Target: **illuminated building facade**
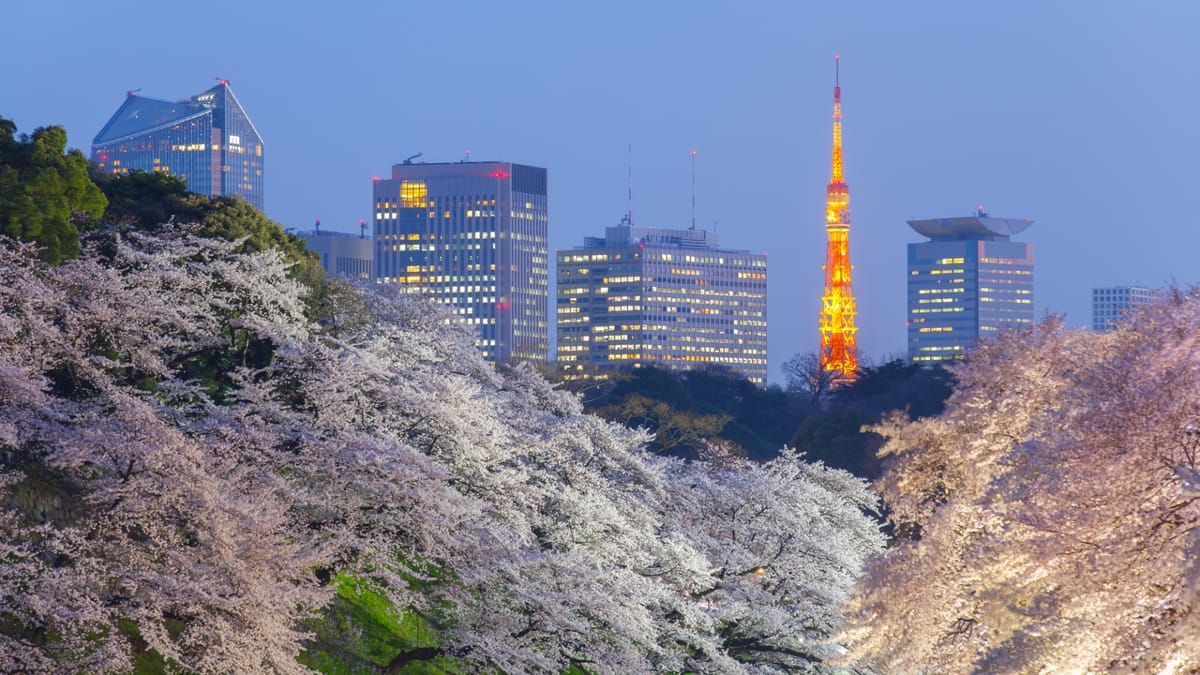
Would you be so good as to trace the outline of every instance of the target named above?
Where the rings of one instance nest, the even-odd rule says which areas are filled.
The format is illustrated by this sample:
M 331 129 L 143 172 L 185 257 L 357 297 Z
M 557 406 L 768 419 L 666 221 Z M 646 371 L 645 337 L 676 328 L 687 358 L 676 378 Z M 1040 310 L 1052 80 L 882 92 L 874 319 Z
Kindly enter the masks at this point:
M 296 233 L 305 241 L 307 250 L 319 256 L 322 266 L 326 273 L 348 279 L 366 281 L 372 280 L 373 268 L 373 240 L 364 234 L 358 235 L 342 232 L 316 230 Z
M 217 86 L 183 101 L 172 102 L 143 97 L 131 91 L 122 105 L 93 140 L 91 159 L 104 173 L 125 174 L 139 170 L 153 173 L 164 172 L 183 178 L 189 191 L 212 197 L 239 195 L 260 210 L 263 210 L 263 141 L 226 81 L 222 80 Z
M 375 179 L 373 209 L 374 277 L 377 282 L 397 284 L 447 305 L 457 320 L 478 330 L 476 344 L 486 358 L 496 363 L 523 362 L 546 363 L 549 353 L 548 298 L 548 246 L 547 169 L 513 163 L 472 161 L 453 163 L 405 163 L 393 165 L 391 179 Z
M 557 253 L 557 363 L 566 378 L 604 377 L 604 371 L 649 365 L 671 370 L 688 370 L 711 365 L 725 366 L 762 386 L 767 375 L 767 255 L 718 248 L 717 233 L 699 229 L 663 229 L 634 227 L 627 223 L 606 229 L 605 238 L 586 238 L 583 247 Z
M 837 373 L 838 381 L 847 382 L 856 379 L 858 369 L 856 329 L 855 325 L 856 303 L 853 295 L 848 235 L 850 230 L 849 197 L 848 187 L 843 178 L 840 90 L 840 74 L 835 57 L 835 75 L 831 180 L 827 186 L 826 215 L 827 249 L 824 269 L 825 279 L 820 322 L 821 347 L 820 362 L 824 371 Z
M 1117 287 L 1096 288 L 1092 289 L 1092 327 L 1094 331 L 1105 332 L 1113 329 L 1120 320 L 1128 313 L 1133 311 L 1138 307 L 1153 301 L 1158 292 L 1152 288 L 1137 286 L 1119 286 Z
M 961 359 L 981 339 L 993 337 L 1003 328 L 1032 326 L 1034 319 L 1033 296 L 1033 244 L 1010 241 L 1010 237 L 1032 225 L 1031 219 L 991 218 L 981 209 L 974 217 L 907 221 L 910 226 L 930 241 L 908 244 L 908 356 L 912 362 L 925 363 Z

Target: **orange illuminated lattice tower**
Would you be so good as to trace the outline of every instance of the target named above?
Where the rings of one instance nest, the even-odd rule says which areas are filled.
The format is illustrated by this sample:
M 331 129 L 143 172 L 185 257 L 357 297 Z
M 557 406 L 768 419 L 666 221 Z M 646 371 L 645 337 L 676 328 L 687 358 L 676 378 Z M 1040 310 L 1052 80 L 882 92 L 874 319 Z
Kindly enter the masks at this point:
M 820 324 L 821 342 L 821 366 L 826 372 L 837 373 L 840 381 L 853 381 L 857 376 L 858 365 L 855 321 L 856 307 L 851 285 L 851 270 L 848 235 L 850 230 L 849 197 L 848 187 L 843 178 L 840 88 L 840 59 L 835 56 L 835 73 L 832 162 L 831 179 L 827 187 L 826 207 L 827 254 L 824 268 L 825 281 Z

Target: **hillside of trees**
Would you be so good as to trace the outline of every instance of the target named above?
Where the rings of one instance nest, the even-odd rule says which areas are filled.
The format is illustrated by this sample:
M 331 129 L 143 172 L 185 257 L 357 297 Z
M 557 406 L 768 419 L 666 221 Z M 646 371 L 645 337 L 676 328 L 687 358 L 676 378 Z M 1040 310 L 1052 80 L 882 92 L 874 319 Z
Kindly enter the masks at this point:
M 807 459 L 847 471 L 870 481 L 883 475 L 883 466 L 877 455 L 884 438 L 868 428 L 895 411 L 903 411 L 910 420 L 938 415 L 951 391 L 952 377 L 944 368 L 925 368 L 895 360 L 876 366 L 865 366 L 856 382 L 834 386 L 821 378 L 816 354 L 800 354 L 788 364 L 789 387 L 759 388 L 733 371 L 716 367 L 676 373 L 648 366 L 610 375 L 608 381 L 568 381 L 562 385 L 579 393 L 588 411 L 635 428 L 644 428 L 654 434 L 649 446 L 652 451 L 687 458 L 698 457 L 708 443 L 719 443 L 729 452 L 761 462 L 777 457 L 785 446 L 795 448 Z
M 1200 387 L 1200 291 L 1175 291 L 1108 334 L 1068 328 L 1051 316 L 1034 329 L 1009 333 L 978 348 L 954 373 L 958 383 L 942 416 L 912 421 L 896 416 L 874 429 L 888 439 L 882 450 L 891 467 L 878 485 L 900 539 L 885 554 L 874 559 L 850 607 L 854 620 L 843 637 L 853 645 L 852 658 L 887 672 L 1119 672 L 1196 673 L 1200 669 Z
M 9 671 L 54 673 L 457 672 L 823 672 L 843 649 L 830 638 L 842 622 L 841 608 L 869 556 L 883 549 L 877 500 L 860 478 L 786 454 L 766 463 L 749 462 L 714 448 L 690 463 L 647 451 L 645 434 L 585 413 L 578 399 L 528 369 L 493 368 L 440 308 L 377 288 L 356 288 L 323 279 L 320 294 L 302 281 L 303 251 L 289 250 L 281 231 L 256 244 L 252 230 L 272 224 L 257 213 L 235 215 L 223 229 L 201 215 L 158 209 L 142 188 L 176 190 L 171 183 L 132 174 L 146 184 L 122 198 L 123 178 L 104 184 L 112 213 L 77 216 L 78 252 L 49 257 L 38 236 L 0 240 L 0 657 Z M 240 207 L 218 201 L 211 209 L 231 213 Z
M 0 669 L 25 673 L 851 673 L 1200 672 L 1200 289 L 1175 289 L 1109 334 L 1067 329 L 1056 317 L 985 343 L 946 372 L 893 361 L 864 369 L 855 383 L 834 388 L 813 374 L 811 354 L 788 361 L 789 387 L 761 389 L 719 370 L 672 374 L 645 368 L 574 392 L 526 368 L 494 367 L 436 304 L 325 278 L 301 244 L 243 202 L 188 195 L 178 180 L 161 176 L 87 177 L 58 128 L 21 136 L 0 117 L 0 511 Z

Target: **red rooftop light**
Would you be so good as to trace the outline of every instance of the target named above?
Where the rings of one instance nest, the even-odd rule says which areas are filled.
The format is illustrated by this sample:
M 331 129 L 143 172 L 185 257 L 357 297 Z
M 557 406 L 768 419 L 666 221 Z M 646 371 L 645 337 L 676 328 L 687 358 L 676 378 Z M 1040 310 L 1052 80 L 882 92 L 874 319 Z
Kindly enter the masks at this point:
M 500 171 L 496 171 L 491 174 L 490 173 L 491 177 L 498 178 L 507 178 L 510 174 L 506 172 Z
M 380 180 L 379 176 L 377 175 L 373 177 L 373 181 L 375 182 L 379 182 Z

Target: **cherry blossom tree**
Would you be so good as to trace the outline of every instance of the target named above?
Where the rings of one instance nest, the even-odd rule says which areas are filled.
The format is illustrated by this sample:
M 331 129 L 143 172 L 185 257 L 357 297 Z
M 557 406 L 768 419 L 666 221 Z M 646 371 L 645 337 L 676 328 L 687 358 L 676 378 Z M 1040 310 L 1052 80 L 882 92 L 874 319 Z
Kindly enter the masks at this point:
M 878 430 L 890 439 L 882 452 L 894 462 L 880 487 L 899 532 L 911 536 L 873 562 L 851 606 L 853 620 L 847 634 L 858 657 L 890 672 L 944 672 L 1113 671 L 1191 672 L 1200 666 L 1197 620 L 1197 525 L 1200 521 L 1200 496 L 1196 490 L 1196 422 L 1200 407 L 1200 302 L 1195 291 L 1176 291 L 1106 335 L 1067 329 L 1053 317 L 1031 331 L 1010 333 L 980 347 L 955 373 L 959 384 L 943 416 L 914 422 L 893 419 Z
M 713 566 L 711 584 L 693 593 L 719 641 L 720 651 L 763 672 L 817 672 L 842 650 L 831 637 L 842 621 L 840 610 L 869 556 L 882 548 L 883 538 L 877 525 L 863 515 L 877 510 L 877 501 L 865 482 L 843 471 L 803 462 L 796 452 L 786 448 L 780 457 L 765 464 L 743 462 L 732 467 L 678 463 L 673 467 L 671 520 L 675 530 L 699 547 Z M 704 669 L 700 663 L 688 663 L 688 668 Z
M 493 368 L 443 310 L 389 289 L 334 287 L 317 324 L 306 321 L 304 295 L 279 252 L 239 253 L 239 243 L 207 238 L 190 226 L 170 226 L 153 233 L 93 232 L 80 258 L 54 268 L 38 263 L 35 249 L 11 242 L 0 247 L 0 551 L 0 661 L 31 672 L 130 671 L 134 659 L 151 651 L 184 672 L 301 672 L 300 649 L 315 648 L 314 635 L 345 579 L 384 600 L 396 615 L 419 615 L 437 637 L 434 644 L 395 653 L 370 668 L 397 670 L 414 661 L 448 657 L 471 669 L 511 672 L 560 672 L 571 667 L 598 672 L 739 672 L 818 668 L 836 649 L 830 637 L 840 620 L 838 609 L 868 555 L 882 546 L 866 485 L 842 472 L 805 464 L 793 453 L 765 466 L 729 461 L 684 463 L 647 453 L 647 435 L 584 413 L 576 396 L 556 389 L 529 368 Z
M 325 599 L 309 573 L 311 554 L 282 527 L 288 508 L 273 485 L 275 479 L 244 462 L 227 462 L 172 424 L 156 394 L 138 388 L 170 374 L 175 353 L 223 339 L 215 313 L 198 309 L 215 301 L 230 312 L 243 305 L 242 319 L 251 325 L 286 324 L 272 319 L 296 315 L 277 254 L 231 257 L 225 244 L 179 237 L 179 248 L 119 248 L 116 266 L 104 266 L 92 255 L 52 268 L 37 263 L 29 246 L 0 246 L 0 267 L 6 279 L 0 292 L 0 366 L 7 493 L 0 523 L 6 563 L 0 582 L 5 630 L 0 631 L 0 661 L 33 671 L 103 672 L 129 669 L 132 650 L 142 646 L 198 671 L 297 671 L 298 619 Z M 154 265 L 138 265 L 137 255 L 154 255 Z

